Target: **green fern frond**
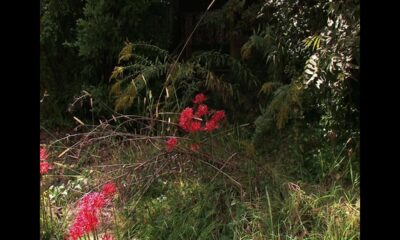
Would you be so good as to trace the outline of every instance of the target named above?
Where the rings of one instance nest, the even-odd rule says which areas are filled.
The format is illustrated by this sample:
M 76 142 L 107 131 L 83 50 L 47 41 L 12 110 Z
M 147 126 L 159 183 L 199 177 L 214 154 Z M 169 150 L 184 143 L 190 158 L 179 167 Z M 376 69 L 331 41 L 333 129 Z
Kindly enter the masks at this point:
M 260 90 L 258 94 L 259 96 L 262 93 L 266 94 L 270 94 L 272 93 L 278 88 L 282 86 L 282 83 L 280 82 L 267 82 L 262 85 Z
M 267 57 L 270 53 L 272 49 L 271 50 L 271 45 L 268 37 L 264 37 L 257 34 L 253 34 L 246 43 L 242 46 L 241 53 L 243 59 L 247 59 L 251 57 L 252 50 L 261 53 L 263 57 Z
M 120 98 L 118 98 L 116 99 L 115 110 L 116 112 L 124 110 L 129 104 L 128 104 L 130 100 L 130 97 L 128 96 L 124 96 Z
M 160 64 L 156 65 L 151 65 L 144 69 L 141 73 L 145 78 L 147 81 L 151 81 L 153 79 L 159 79 L 163 78 L 166 74 L 168 69 L 168 65 L 164 64 Z
M 118 111 L 123 110 L 133 105 L 134 100 L 137 96 L 137 87 L 135 83 L 135 80 L 132 80 L 131 82 L 126 88 L 123 92 L 118 95 L 115 101 L 115 111 Z
M 125 45 L 121 51 L 119 55 L 119 58 L 118 63 L 121 63 L 121 61 L 128 61 L 131 57 L 132 56 L 133 44 L 131 42 L 127 41 L 126 40 Z
M 236 77 L 238 81 L 246 86 L 250 87 L 258 85 L 258 79 L 244 63 L 237 59 L 227 54 L 222 54 L 218 52 L 214 51 L 209 51 L 201 53 L 195 56 L 192 61 L 199 64 L 209 71 L 217 72 L 223 70 L 228 70 Z
M 283 86 L 279 88 L 274 93 L 275 96 L 268 107 L 266 112 L 270 115 L 274 117 L 278 129 L 282 129 L 285 125 L 289 119 L 290 112 L 297 108 L 301 108 L 301 100 L 300 96 L 301 96 L 302 89 L 298 83 L 294 81 L 294 83 Z
M 110 82 L 112 79 L 116 79 L 120 77 L 122 77 L 124 71 L 124 67 L 118 66 L 116 66 L 113 71 L 109 79 Z
M 164 59 L 169 56 L 169 55 L 168 51 L 165 50 L 154 45 L 142 42 L 141 43 L 137 43 L 133 44 L 133 48 L 135 51 L 136 52 L 142 52 L 141 56 L 142 55 L 146 55 L 142 53 L 149 53 L 150 55 L 154 55 L 158 57 L 160 59 Z
M 195 71 L 193 64 L 187 63 L 181 63 L 183 64 L 176 65 L 174 71 L 169 74 L 171 74 L 171 78 L 170 78 L 172 83 L 175 84 L 182 81 L 180 80 L 191 79 L 192 79 L 194 75 Z
M 138 89 L 135 83 L 136 82 L 135 80 L 137 79 L 133 80 L 132 79 L 131 84 L 130 83 L 126 90 L 126 95 L 131 97 L 134 98 L 135 98 L 137 93 L 137 89 Z
M 155 82 L 159 82 L 163 80 L 169 67 L 168 58 L 168 52 L 156 46 L 145 43 L 135 43 L 125 42 L 125 46 L 120 53 L 118 62 L 124 61 L 124 66 L 116 66 L 111 75 L 110 80 L 115 79 L 118 81 L 112 85 L 110 92 L 115 98 L 115 102 L 114 106 L 116 111 L 124 110 L 132 106 L 136 99 L 140 98 L 140 95 L 147 96 L 149 88 L 148 83 Z M 146 105 L 149 101 L 137 101 L 138 103 L 138 109 L 145 109 L 149 106 L 139 106 L 142 104 Z M 145 93 L 142 90 L 147 89 Z
M 247 42 L 242 46 L 241 51 L 241 55 L 242 59 L 247 60 L 251 58 L 253 54 L 252 47 L 252 45 L 250 41 Z
M 229 97 L 232 97 L 234 93 L 232 84 L 226 82 L 217 77 L 214 73 L 210 72 L 209 71 L 206 77 L 206 85 L 207 89 L 217 92 L 220 94 L 224 102 L 227 102 Z
M 319 50 L 320 48 L 321 40 L 321 36 L 319 35 L 312 35 L 314 36 L 310 36 L 303 40 L 303 42 L 305 49 L 310 48 L 312 45 L 312 50 Z
M 122 91 L 121 90 L 121 84 L 124 82 L 120 80 L 118 81 L 112 85 L 110 92 L 110 96 L 112 94 L 117 96 L 121 95 Z

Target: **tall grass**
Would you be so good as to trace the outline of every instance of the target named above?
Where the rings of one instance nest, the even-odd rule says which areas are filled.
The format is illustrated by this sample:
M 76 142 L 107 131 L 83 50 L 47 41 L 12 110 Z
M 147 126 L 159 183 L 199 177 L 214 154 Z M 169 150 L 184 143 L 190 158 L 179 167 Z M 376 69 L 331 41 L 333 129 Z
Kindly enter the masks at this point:
M 99 236 L 111 231 L 116 239 L 305 239 L 359 239 L 359 177 L 351 158 L 344 155 L 345 149 L 334 154 L 327 154 L 330 149 L 322 149 L 322 153 L 315 158 L 316 168 L 320 169 L 319 181 L 315 181 L 299 172 L 298 168 L 304 168 L 301 162 L 284 161 L 285 158 L 293 158 L 287 152 L 276 155 L 257 154 L 249 139 L 245 135 L 246 128 L 237 126 L 216 132 L 212 138 L 204 139 L 200 152 L 194 152 L 181 145 L 171 152 L 165 152 L 165 138 L 154 136 L 137 135 L 126 132 L 108 132 L 104 129 L 80 135 L 75 141 L 65 139 L 56 141 L 49 145 L 49 149 L 55 152 L 52 163 L 57 167 L 42 179 L 42 212 L 41 225 L 42 239 L 64 239 L 68 225 L 72 218 L 71 212 L 75 203 L 86 193 L 95 190 L 107 181 L 114 181 L 118 186 L 118 196 L 114 204 L 112 222 L 98 230 Z M 187 140 L 183 137 L 179 140 L 183 142 Z M 54 213 L 57 208 L 57 218 Z

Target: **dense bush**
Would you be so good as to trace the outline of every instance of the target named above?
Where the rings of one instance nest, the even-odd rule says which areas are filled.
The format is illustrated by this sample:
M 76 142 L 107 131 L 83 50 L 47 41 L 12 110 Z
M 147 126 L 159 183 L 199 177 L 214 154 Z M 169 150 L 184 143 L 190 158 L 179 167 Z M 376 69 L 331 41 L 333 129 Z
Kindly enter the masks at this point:
M 168 2 L 157 2 L 144 0 L 140 1 L 132 0 L 106 1 L 70 1 L 64 2 L 49 0 L 41 0 L 41 30 L 40 35 L 41 57 L 41 94 L 47 91 L 48 97 L 41 106 L 41 115 L 42 123 L 48 125 L 59 125 L 72 119 L 72 115 L 67 113 L 68 105 L 74 102 L 74 97 L 80 97 L 82 91 L 94 90 L 99 95 L 107 95 L 109 90 L 104 88 L 113 69 L 118 53 L 126 39 L 147 40 L 166 48 L 170 47 L 173 19 L 173 9 Z M 92 120 L 89 105 L 83 105 L 82 113 L 75 112 L 80 118 Z M 108 99 L 101 98 L 94 101 L 103 101 L 109 108 Z M 95 115 L 96 120 L 101 116 Z

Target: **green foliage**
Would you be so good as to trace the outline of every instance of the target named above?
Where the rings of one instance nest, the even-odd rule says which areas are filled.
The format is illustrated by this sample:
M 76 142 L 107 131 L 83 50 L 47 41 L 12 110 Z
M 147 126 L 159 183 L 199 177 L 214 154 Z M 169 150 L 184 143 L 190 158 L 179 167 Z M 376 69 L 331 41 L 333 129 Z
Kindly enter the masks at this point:
M 273 133 L 269 129 L 275 120 L 277 129 L 282 129 L 291 117 L 303 121 L 313 123 L 320 121 L 321 127 L 334 131 L 356 130 L 358 126 L 358 111 L 359 105 L 355 97 L 359 93 L 358 80 L 358 67 L 356 62 L 359 43 L 359 20 L 357 12 L 359 7 L 357 1 L 338 2 L 318 1 L 309 2 L 289 1 L 273 1 L 264 3 L 262 14 L 271 17 L 264 23 L 266 30 L 255 33 L 242 48 L 242 56 L 247 59 L 258 57 L 264 59 L 268 70 L 268 79 L 262 86 L 259 94 L 267 94 L 264 113 L 257 119 L 254 139 L 256 143 L 265 139 L 262 135 Z M 295 84 L 303 91 L 288 91 L 290 85 Z M 291 21 L 283 21 L 284 17 Z M 303 97 L 299 98 L 301 92 Z
M 97 156 L 106 148 L 111 155 L 96 164 L 89 161 L 73 168 L 80 175 L 65 176 L 64 184 L 53 180 L 53 185 L 47 191 L 52 201 L 53 208 L 61 209 L 61 221 L 57 222 L 58 233 L 48 228 L 42 228 L 45 234 L 61 239 L 71 220 L 71 215 L 65 213 L 83 193 L 92 190 L 108 179 L 119 178 L 118 201 L 115 201 L 116 225 L 111 227 L 118 239 L 290 239 L 302 237 L 306 239 L 359 239 L 359 177 L 356 170 L 351 176 L 352 169 L 346 160 L 340 159 L 347 154 L 347 149 L 328 156 L 337 158 L 336 164 L 320 170 L 327 174 L 318 181 L 307 178 L 311 174 L 299 175 L 300 163 L 288 164 L 282 161 L 276 156 L 255 155 L 249 151 L 246 141 L 243 137 L 240 129 L 213 137 L 209 146 L 204 146 L 204 152 L 211 152 L 214 160 L 205 165 L 201 160 L 205 159 L 203 155 L 187 155 L 182 150 L 166 155 L 160 160 L 160 151 L 151 144 L 137 142 L 130 144 L 122 144 L 118 141 L 108 140 L 83 150 L 82 155 Z M 208 165 L 218 164 L 218 159 L 226 159 L 226 166 L 221 169 L 222 173 Z M 227 176 L 232 177 L 240 183 L 240 187 L 233 183 Z M 144 167 L 138 171 L 131 169 L 138 166 Z M 238 157 L 231 158 L 233 151 Z M 282 158 L 290 157 L 286 152 Z
M 85 193 L 97 188 L 109 178 L 118 181 L 118 200 L 116 204 L 115 226 L 110 227 L 119 239 L 359 239 L 359 1 L 346 1 L 283 1 L 251 1 L 229 0 L 221 9 L 208 13 L 204 23 L 223 26 L 230 43 L 237 43 L 240 38 L 247 40 L 241 47 L 240 56 L 231 49 L 230 55 L 214 50 L 197 52 L 187 59 L 181 60 L 171 53 L 173 2 L 140 0 L 96 1 L 91 0 L 62 2 L 43 0 L 41 4 L 41 123 L 58 125 L 74 115 L 82 119 L 90 133 L 73 135 L 54 144 L 64 153 L 56 161 L 54 175 L 45 175 L 41 187 L 41 235 L 43 239 L 64 239 L 74 203 Z M 211 135 L 178 137 L 174 126 L 181 110 L 189 105 L 197 92 L 205 92 L 210 109 L 225 109 L 229 122 Z M 171 152 L 165 152 L 165 140 L 170 134 L 179 138 L 178 147 Z M 188 144 L 192 140 L 202 145 L 199 152 L 188 151 Z M 68 102 L 70 111 L 64 114 Z M 97 126 L 98 119 L 104 120 Z
M 268 94 L 268 95 L 272 93 L 278 88 L 282 86 L 282 83 L 278 82 L 268 82 L 264 83 L 261 87 L 260 92 L 259 90 L 259 94 L 264 93 L 264 94 Z
M 75 21 L 81 16 L 81 1 L 67 1 L 41 0 L 40 17 L 40 81 L 41 97 L 46 92 L 48 96 L 41 102 L 41 123 L 47 126 L 62 126 L 69 125 L 65 114 L 68 103 L 74 92 L 78 90 L 80 84 L 78 78 L 80 61 L 73 49 L 67 48 L 62 44 L 66 41 L 71 41 L 74 37 Z
M 218 213 L 222 206 L 218 206 L 219 199 L 223 191 L 214 189 L 195 182 L 175 182 L 163 181 L 160 179 L 156 185 L 161 185 L 159 187 L 158 196 L 153 192 L 149 196 L 144 198 L 135 212 L 135 218 L 133 224 L 134 228 L 131 230 L 131 234 L 124 236 L 124 238 L 132 238 L 133 236 L 145 239 L 213 239 L 222 225 L 218 220 Z M 154 186 L 152 190 L 157 191 L 158 186 Z
M 40 224 L 41 230 L 41 239 L 64 239 L 69 222 L 69 219 L 71 215 L 71 210 L 69 204 L 74 201 L 80 196 L 80 192 L 88 190 L 89 180 L 85 175 L 85 170 L 82 175 L 71 175 L 75 178 L 70 179 L 64 183 L 53 185 L 49 176 L 44 176 L 45 179 L 41 179 L 41 204 L 40 208 L 41 212 Z M 45 191 L 45 186 L 48 188 Z
M 360 239 L 359 229 L 360 217 L 360 199 L 356 197 L 354 192 L 344 189 L 338 185 L 334 185 L 329 189 L 320 193 L 309 194 L 305 191 L 297 184 L 289 183 L 288 188 L 289 195 L 283 204 L 281 211 L 281 220 L 282 235 L 283 239 L 303 238 L 308 239 Z
M 124 110 L 132 106 L 136 98 L 144 100 L 137 103 L 138 109 L 147 112 L 148 103 L 151 105 L 154 101 L 152 91 L 159 93 L 160 91 L 161 79 L 166 75 L 169 64 L 167 61 L 167 52 L 155 46 L 144 43 L 133 44 L 129 42 L 126 42 L 124 47 L 119 54 L 119 63 L 125 64 L 125 66 L 116 66 L 109 79 L 117 81 L 112 85 L 110 93 L 115 97 L 115 110 L 118 111 Z M 151 86 L 155 86 L 152 90 Z
M 281 86 L 274 91 L 272 95 L 272 99 L 269 103 L 264 111 L 261 116 L 256 119 L 255 124 L 256 128 L 253 137 L 253 143 L 257 146 L 262 146 L 267 138 L 276 134 L 276 129 L 279 130 L 283 129 L 290 119 L 297 119 L 301 117 L 302 113 L 302 101 L 301 97 L 303 90 L 301 85 L 297 82 L 293 82 L 293 83 Z M 260 91 L 264 92 L 268 90 L 268 86 L 274 86 L 272 81 L 272 83 L 265 83 Z
M 136 103 L 135 113 L 141 115 L 156 115 L 156 111 L 179 111 L 188 105 L 196 92 L 206 89 L 212 94 L 212 98 L 221 99 L 223 106 L 229 107 L 231 101 L 238 101 L 239 104 L 243 104 L 247 98 L 253 97 L 244 94 L 258 85 L 258 79 L 243 62 L 234 58 L 229 55 L 213 51 L 209 52 L 203 52 L 196 54 L 186 62 L 181 62 L 177 61 L 164 50 L 152 45 L 143 43 L 135 43 L 126 42 L 124 47 L 119 54 L 120 66 L 116 66 L 111 75 L 110 80 L 115 80 L 111 88 L 111 94 L 115 99 L 115 111 L 128 111 Z M 160 103 L 156 98 L 158 95 L 161 100 Z
M 115 57 L 120 49 L 124 39 L 133 39 L 144 40 L 150 38 L 154 41 L 168 48 L 168 39 L 169 35 L 159 29 L 171 32 L 168 20 L 164 22 L 161 26 L 158 18 L 162 17 L 167 18 L 166 6 L 162 3 L 156 4 L 150 1 L 143 0 L 139 1 L 126 0 L 112 1 L 114 2 L 104 1 L 93 1 L 87 0 L 83 11 L 84 17 L 77 20 L 77 37 L 73 45 L 78 48 L 80 56 L 93 66 L 93 69 L 86 69 L 85 71 L 90 78 L 99 78 L 91 80 L 97 82 L 102 79 L 106 79 L 112 66 L 115 61 Z M 157 24 L 157 31 L 155 27 Z
M 70 1 L 64 2 L 49 0 L 41 0 L 41 32 L 40 36 L 41 52 L 41 94 L 47 91 L 49 98 L 41 106 L 41 124 L 57 126 L 66 123 L 73 117 L 65 111 L 79 93 L 89 86 L 95 88 L 103 103 L 108 104 L 104 97 L 110 90 L 103 87 L 111 73 L 118 53 L 125 39 L 129 38 L 139 40 L 151 40 L 155 43 L 166 48 L 170 46 L 172 30 L 172 7 L 165 2 L 121 0 L 117 1 Z M 84 109 L 74 112 L 81 118 L 92 118 L 93 114 L 88 113 L 90 109 Z M 101 118 L 105 111 L 100 110 L 94 111 L 94 118 Z M 105 91 L 100 94 L 100 90 Z
M 217 9 L 208 13 L 203 24 L 216 25 L 223 27 L 227 30 L 228 37 L 234 37 L 241 34 L 245 34 L 260 22 L 262 20 L 256 16 L 264 1 L 260 0 L 253 1 L 233 0 L 229 0 L 223 5 L 221 9 Z

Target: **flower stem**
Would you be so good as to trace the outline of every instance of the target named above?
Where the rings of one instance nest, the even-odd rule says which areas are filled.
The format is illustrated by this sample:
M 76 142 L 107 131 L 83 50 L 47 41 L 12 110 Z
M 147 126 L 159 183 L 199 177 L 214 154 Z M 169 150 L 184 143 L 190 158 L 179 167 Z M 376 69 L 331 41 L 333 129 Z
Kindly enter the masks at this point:
M 117 219 L 115 207 L 114 206 L 112 207 L 113 211 L 114 219 L 115 223 L 114 223 L 117 235 L 117 239 L 120 239 L 119 228 L 117 223 Z

